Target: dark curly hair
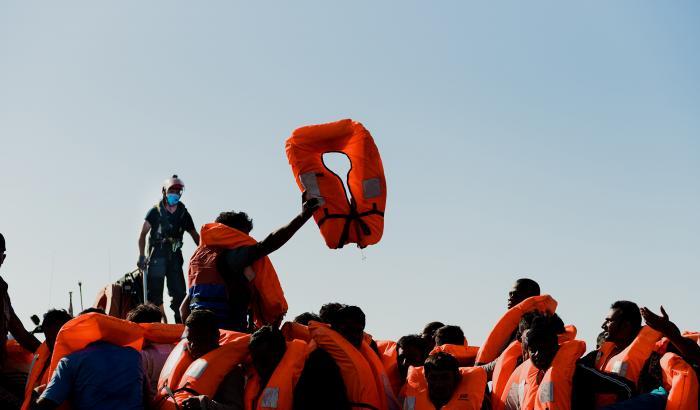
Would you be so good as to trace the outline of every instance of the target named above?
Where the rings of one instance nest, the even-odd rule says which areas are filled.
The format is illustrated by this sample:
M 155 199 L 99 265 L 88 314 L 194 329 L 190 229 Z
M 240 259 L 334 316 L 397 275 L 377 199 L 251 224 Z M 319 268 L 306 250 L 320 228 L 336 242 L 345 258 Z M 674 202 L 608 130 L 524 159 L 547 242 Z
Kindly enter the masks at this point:
M 253 228 L 253 221 L 245 212 L 241 212 L 229 211 L 229 212 L 221 212 L 214 222 L 220 223 L 232 228 L 236 229 L 245 233 L 251 232 Z

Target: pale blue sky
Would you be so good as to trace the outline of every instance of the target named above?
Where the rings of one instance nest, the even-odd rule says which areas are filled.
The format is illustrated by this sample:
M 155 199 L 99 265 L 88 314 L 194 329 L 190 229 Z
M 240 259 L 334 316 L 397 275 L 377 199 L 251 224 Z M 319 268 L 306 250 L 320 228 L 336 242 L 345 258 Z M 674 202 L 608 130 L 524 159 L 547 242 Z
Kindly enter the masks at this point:
M 591 345 L 610 303 L 623 297 L 654 308 L 663 303 L 680 328 L 700 329 L 697 317 L 700 264 L 700 53 L 700 4 L 692 1 L 492 2 L 306 2 L 64 1 L 52 2 L 12 1 L 0 4 L 0 230 L 8 239 L 8 258 L 1 272 L 9 284 L 14 306 L 26 323 L 29 315 L 67 304 L 67 293 L 83 280 L 86 304 L 92 302 L 97 289 L 135 266 L 137 233 L 148 208 L 159 199 L 159 183 L 175 171 L 188 183 L 184 199 L 199 227 L 223 210 L 246 210 L 256 220 L 253 234 L 261 238 L 299 212 L 299 194 L 284 153 L 284 139 L 298 126 L 350 117 L 362 122 L 372 132 L 383 157 L 389 191 L 384 239 L 361 255 L 357 249 L 327 250 L 315 224 L 310 223 L 273 257 L 290 304 L 290 317 L 332 300 L 360 305 L 368 315 L 368 331 L 382 339 L 419 331 L 431 319 L 461 325 L 472 344 L 479 344 L 505 308 L 506 292 L 515 278 L 530 275 L 560 302 L 560 313 Z M 188 241 L 185 257 L 194 250 Z

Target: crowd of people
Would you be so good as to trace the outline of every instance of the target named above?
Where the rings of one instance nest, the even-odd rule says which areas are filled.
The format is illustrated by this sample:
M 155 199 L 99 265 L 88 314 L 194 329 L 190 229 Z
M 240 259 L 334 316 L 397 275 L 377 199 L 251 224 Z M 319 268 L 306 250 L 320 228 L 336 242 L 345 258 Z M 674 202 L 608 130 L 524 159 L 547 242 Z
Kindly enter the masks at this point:
M 75 409 L 272 409 L 305 410 L 328 409 L 423 410 L 427 409 L 514 410 L 551 409 L 698 409 L 699 334 L 681 332 L 662 307 L 659 314 L 624 299 L 611 304 L 595 348 L 586 353 L 586 345 L 556 312 L 557 302 L 552 296 L 541 293 L 539 283 L 527 278 L 518 279 L 507 295 L 507 305 L 485 341 L 477 346 L 468 343 L 462 327 L 435 321 L 394 341 L 374 337 L 365 332 L 366 317 L 361 307 L 333 302 L 284 322 L 287 305 L 268 255 L 283 246 L 322 204 L 318 199 L 302 196 L 302 211 L 287 225 L 258 242 L 248 236 L 254 224 L 244 212 L 224 212 L 197 232 L 191 217 L 180 200 L 185 184 L 175 175 L 162 188 L 162 200 L 147 215 L 140 238 L 138 266 L 145 271 L 145 300 L 122 317 L 109 316 L 99 307 L 89 308 L 74 318 L 65 310 L 53 309 L 45 313 L 40 327 L 29 333 L 12 309 L 6 283 L 0 277 L 0 409 L 53 409 L 66 406 Z M 189 263 L 186 282 L 182 268 L 182 236 L 187 231 L 198 246 Z M 176 323 L 165 323 L 162 295 L 166 277 Z M 35 358 L 24 372 L 18 370 L 22 355 L 8 353 L 13 343 Z M 0 234 L 0 267 L 6 256 L 5 238 Z M 148 255 L 145 246 L 145 236 L 150 235 Z M 34 336 L 43 332 L 43 343 Z

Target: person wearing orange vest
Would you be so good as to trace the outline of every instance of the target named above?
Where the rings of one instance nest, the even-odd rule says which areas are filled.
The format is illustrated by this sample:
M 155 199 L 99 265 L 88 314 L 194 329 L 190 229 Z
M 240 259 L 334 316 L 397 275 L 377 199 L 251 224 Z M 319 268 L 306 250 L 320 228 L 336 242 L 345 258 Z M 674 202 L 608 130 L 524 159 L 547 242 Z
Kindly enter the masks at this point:
M 245 410 L 277 409 L 282 410 L 292 410 L 293 404 L 293 392 L 303 369 L 308 352 L 308 347 L 305 341 L 298 340 L 286 341 L 282 333 L 276 328 L 269 326 L 264 326 L 251 335 L 249 346 L 252 368 L 245 387 Z
M 317 410 L 328 409 L 349 410 L 351 407 L 339 366 L 327 351 L 319 347 L 314 350 L 309 354 L 304 368 L 294 392 L 294 410 Z M 327 321 L 333 330 L 338 333 L 353 346 L 359 349 L 364 339 L 365 315 L 359 307 L 337 304 L 325 304 L 320 313 L 322 320 Z M 366 383 L 371 383 L 368 379 Z
M 444 323 L 437 321 L 433 321 L 425 325 L 422 331 L 421 336 L 424 340 L 426 345 L 426 357 L 432 351 L 435 346 L 435 332 L 440 328 L 444 326 Z
M 307 199 L 305 192 L 302 196 L 302 211 L 290 223 L 267 236 L 263 241 L 256 242 L 248 236 L 253 227 L 253 222 L 245 212 L 223 212 L 216 219 L 214 224 L 207 224 L 202 229 L 202 243 L 195 252 L 190 261 L 187 296 L 181 308 L 182 314 L 185 318 L 190 310 L 201 309 L 211 310 L 217 315 L 219 328 L 237 331 L 244 331 L 248 329 L 248 313 L 254 300 L 260 300 L 259 295 L 254 295 L 250 285 L 261 272 L 255 272 L 250 268 L 286 243 L 311 217 L 320 204 L 318 197 Z M 245 237 L 251 244 L 240 246 L 209 246 L 207 240 L 207 229 L 223 227 L 239 237 Z M 282 317 L 264 320 L 262 324 L 271 324 L 277 320 L 281 323 Z M 285 306 L 282 315 L 286 312 L 286 301 L 283 301 Z
M 402 403 L 403 410 L 433 410 L 437 409 L 452 410 L 472 410 L 487 409 L 482 405 L 486 388 L 486 375 L 484 370 L 478 367 L 466 368 L 460 368 L 455 358 L 450 354 L 443 352 L 439 352 L 430 355 L 426 360 L 423 367 L 410 367 L 408 379 L 402 394 Z
M 182 409 L 187 410 L 235 410 L 243 408 L 244 373 L 241 366 L 237 366 L 225 376 L 219 385 L 214 396 L 197 395 L 186 399 L 182 402 Z M 186 347 L 192 359 L 196 360 L 219 347 L 220 332 L 217 326 L 217 319 L 213 312 L 206 310 L 194 310 L 185 321 L 185 331 L 183 335 L 187 342 Z
M 44 316 L 40 327 L 45 336 L 45 342 L 41 344 L 35 355 L 28 377 L 25 389 L 24 401 L 21 408 L 25 410 L 29 408 L 31 404 L 45 388 L 49 377 L 47 370 L 50 364 L 51 356 L 58 333 L 63 325 L 73 318 L 64 310 L 50 309 Z
M 154 396 L 157 390 L 157 382 L 161 371 L 170 353 L 175 346 L 171 343 L 159 343 L 151 342 L 146 340 L 141 352 L 143 369 L 150 390 L 149 395 Z M 151 303 L 145 303 L 137 306 L 126 314 L 126 320 L 135 323 L 160 323 L 162 318 L 162 314 L 159 307 Z

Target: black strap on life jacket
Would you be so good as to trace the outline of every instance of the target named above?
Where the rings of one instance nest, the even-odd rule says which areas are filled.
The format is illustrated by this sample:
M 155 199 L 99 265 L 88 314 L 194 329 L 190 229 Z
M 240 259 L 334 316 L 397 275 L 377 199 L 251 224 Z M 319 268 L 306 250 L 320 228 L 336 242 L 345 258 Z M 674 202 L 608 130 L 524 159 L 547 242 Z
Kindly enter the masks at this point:
M 356 202 L 353 198 L 350 202 L 350 209 L 348 214 L 330 214 L 328 208 L 324 208 L 324 215 L 318 222 L 319 228 L 328 219 L 345 219 L 345 223 L 336 248 L 342 248 L 347 241 L 349 234 L 350 227 L 353 221 L 356 222 L 356 226 L 358 237 L 362 235 L 367 236 L 371 234 L 371 229 L 362 218 L 371 215 L 378 215 L 384 217 L 384 212 L 378 210 L 376 203 L 372 203 L 372 209 L 358 214 Z M 357 244 L 360 248 L 364 248 L 361 242 Z

